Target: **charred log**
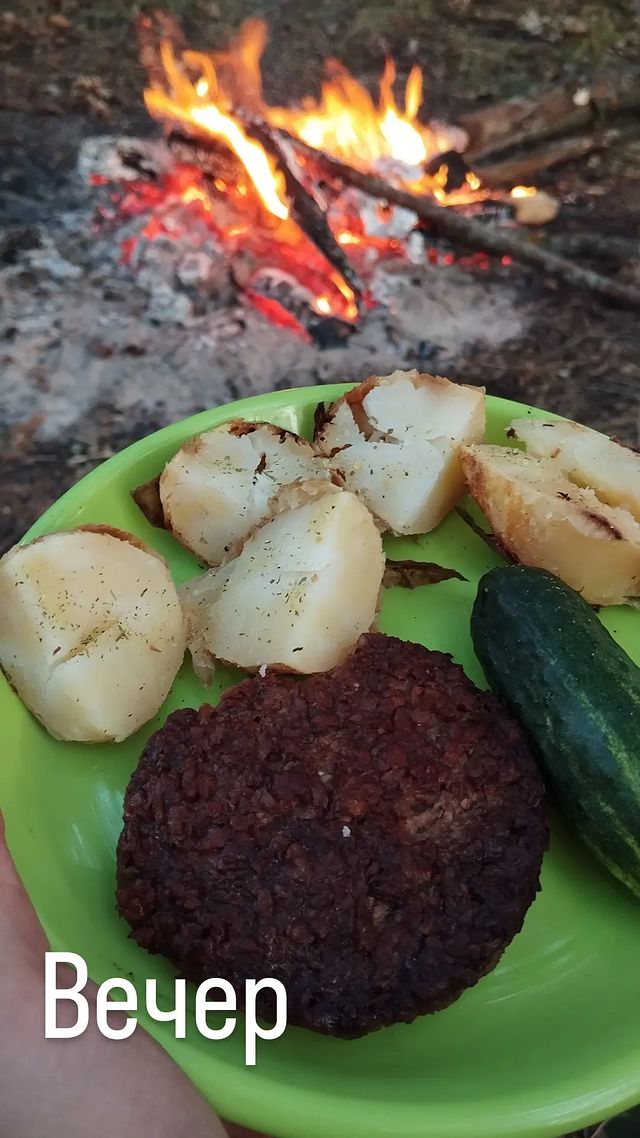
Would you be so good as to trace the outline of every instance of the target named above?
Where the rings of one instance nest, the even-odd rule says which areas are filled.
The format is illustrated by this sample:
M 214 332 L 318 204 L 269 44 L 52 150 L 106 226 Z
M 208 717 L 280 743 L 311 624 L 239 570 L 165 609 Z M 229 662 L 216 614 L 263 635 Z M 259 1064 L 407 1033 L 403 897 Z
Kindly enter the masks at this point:
M 335 316 L 318 317 L 307 324 L 309 331 L 316 346 L 322 350 L 344 347 L 356 330 L 356 326 Z
M 295 147 L 329 172 L 332 177 L 339 179 L 376 199 L 400 206 L 414 213 L 436 231 L 466 247 L 503 257 L 507 256 L 538 271 L 544 276 L 593 293 L 633 310 L 640 311 L 640 291 L 543 249 L 532 241 L 511 231 L 491 228 L 476 220 L 462 216 L 452 209 L 440 206 L 433 198 L 417 195 L 388 183 L 379 177 L 354 168 L 309 146 L 293 136 L 286 135 Z
M 253 120 L 244 124 L 248 134 L 255 138 L 274 159 L 284 178 L 286 191 L 293 218 L 304 232 L 328 261 L 341 275 L 355 294 L 357 303 L 361 300 L 363 293 L 363 285 L 344 251 L 335 238 L 329 226 L 325 212 L 310 192 L 306 189 L 294 168 L 294 160 L 287 155 L 284 144 L 278 138 L 275 132 L 266 124 Z
M 151 181 L 157 181 L 160 171 L 147 154 L 143 152 L 142 148 L 138 148 L 129 146 L 117 146 L 117 152 L 118 158 L 126 168 L 132 170 L 142 178 Z
M 469 136 L 466 154 L 470 160 L 484 159 L 519 146 L 570 133 L 597 124 L 602 125 L 604 120 L 617 113 L 637 111 L 640 106 L 640 73 L 636 72 L 607 75 L 591 84 L 571 84 L 554 87 L 524 98 L 516 98 L 471 112 L 460 118 L 459 123 Z
M 246 179 L 246 172 L 235 152 L 214 137 L 206 136 L 199 138 L 189 134 L 184 130 L 172 129 L 166 138 L 167 146 L 176 159 L 184 163 L 197 166 L 200 171 L 210 177 L 232 184 Z
M 506 187 L 526 182 L 543 171 L 566 162 L 580 158 L 590 153 L 608 148 L 640 133 L 637 123 L 625 128 L 616 128 L 591 134 L 571 136 L 551 142 L 543 147 L 521 153 L 496 163 L 475 165 L 474 169 L 484 185 L 490 188 Z
M 613 264 L 623 264 L 640 260 L 640 240 L 619 236 L 609 236 L 593 232 L 577 232 L 571 233 L 545 235 L 543 243 L 545 247 L 562 255 L 609 262 Z
M 353 291 L 358 304 L 363 294 L 363 285 L 345 253 L 333 235 L 328 223 L 325 212 L 306 188 L 294 168 L 295 154 L 287 155 L 285 147 L 268 125 L 253 120 L 244 122 L 246 133 L 254 137 L 272 157 L 283 176 L 293 219 L 330 264 L 334 267 Z M 218 140 L 206 134 L 173 128 L 167 136 L 167 145 L 176 158 L 185 163 L 197 166 L 208 178 L 232 184 L 246 180 L 246 171 L 233 151 Z
M 442 188 L 448 193 L 460 188 L 465 185 L 467 174 L 471 172 L 471 168 L 466 160 L 465 156 L 458 151 L 452 150 L 442 153 L 434 158 L 426 165 L 425 170 L 427 175 L 434 177 L 446 167 L 446 176 L 443 181 Z

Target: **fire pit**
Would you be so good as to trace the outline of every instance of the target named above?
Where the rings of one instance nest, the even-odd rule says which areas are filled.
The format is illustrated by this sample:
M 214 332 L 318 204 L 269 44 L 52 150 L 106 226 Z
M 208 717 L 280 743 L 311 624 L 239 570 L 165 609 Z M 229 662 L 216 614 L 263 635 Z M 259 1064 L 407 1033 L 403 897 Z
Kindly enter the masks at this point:
M 328 60 L 320 99 L 306 98 L 295 108 L 271 105 L 264 99 L 260 66 L 267 30 L 263 19 L 247 19 L 227 51 L 207 54 L 185 49 L 179 27 L 165 15 L 138 18 L 141 55 L 150 79 L 144 94 L 147 110 L 164 127 L 165 147 L 153 155 L 134 145 L 118 148 L 121 161 L 138 174 L 114 208 L 101 212 L 104 220 L 141 216 L 145 222 L 123 245 L 124 259 L 139 264 L 139 240 L 193 234 L 198 227 L 210 258 L 229 266 L 229 275 L 251 304 L 275 323 L 323 346 L 343 342 L 366 311 L 393 298 L 386 267 L 391 262 L 396 275 L 404 265 L 455 261 L 454 255 L 433 243 L 433 233 L 476 247 L 470 262 L 486 268 L 486 253 L 498 254 L 503 265 L 511 264 L 512 255 L 570 282 L 638 308 L 640 294 L 533 246 L 508 231 L 513 218 L 536 225 L 554 219 L 560 203 L 530 186 L 496 189 L 516 166 L 494 166 L 479 176 L 466 160 L 470 137 L 465 129 L 419 121 L 424 77 L 418 64 L 409 71 L 400 108 L 394 94 L 395 66 L 389 58 L 381 75 L 377 102 L 338 60 Z M 209 278 L 207 259 L 200 256 L 181 268 L 183 284 Z M 569 100 L 569 117 L 591 100 L 591 92 L 576 91 Z M 501 228 L 488 229 L 471 220 L 475 214 L 496 215 Z M 567 94 L 554 95 L 547 110 L 557 114 Z M 94 185 L 110 179 L 98 169 L 88 171 Z M 483 137 L 482 120 L 470 117 L 471 130 Z M 531 111 L 516 107 L 525 123 Z M 614 98 L 606 87 L 599 97 Z
M 507 192 L 485 189 L 461 154 L 468 137 L 460 128 L 419 123 L 422 77 L 417 67 L 409 75 L 400 110 L 393 95 L 394 65 L 386 64 L 376 101 L 344 68 L 332 61 L 320 101 L 307 100 L 298 110 L 269 106 L 262 97 L 259 61 L 266 29 L 261 21 L 248 21 L 227 52 L 211 55 L 186 51 L 169 17 L 139 20 L 141 55 L 150 77 L 144 100 L 164 132 L 152 139 L 97 135 L 81 143 L 69 200 L 50 227 L 18 250 L 4 274 L 15 351 L 7 361 L 6 416 L 10 422 L 24 421 L 37 393 L 40 435 L 58 435 L 98 401 L 111 402 L 126 414 L 135 408 L 176 418 L 204 406 L 271 389 L 384 372 L 405 364 L 445 371 L 462 344 L 498 345 L 520 334 L 527 314 L 516 302 L 507 275 L 510 256 L 490 259 L 483 250 L 462 251 L 415 213 L 345 180 L 340 163 L 357 179 L 384 176 L 383 184 L 468 224 L 472 213 L 509 222 L 515 199 Z
M 618 76 L 588 90 L 572 82 L 458 116 L 456 126 L 429 120 L 422 101 L 422 73 L 416 65 L 400 84 L 389 61 L 372 93 L 339 63 L 329 61 L 320 95 L 289 106 L 265 98 L 259 64 L 266 29 L 260 21 L 248 21 L 224 52 L 189 52 L 174 21 L 161 17 L 139 23 L 140 55 L 147 72 L 145 103 L 155 122 L 130 134 L 94 132 L 78 142 L 76 167 L 52 189 L 51 209 L 34 225 L 28 213 L 0 239 L 0 275 L 3 384 L 0 415 L 9 433 L 8 454 L 28 449 L 43 465 L 62 455 L 68 481 L 131 437 L 202 408 L 271 389 L 352 378 L 413 366 L 474 382 L 500 383 L 496 390 L 533 399 L 587 419 L 577 394 L 561 402 L 562 379 L 547 369 L 544 388 L 533 393 L 520 366 L 520 349 L 531 323 L 555 303 L 553 291 L 541 307 L 546 285 L 564 280 L 633 306 L 638 296 L 630 284 L 563 258 L 592 253 L 593 234 L 577 233 L 572 247 L 555 223 L 544 224 L 561 202 L 533 189 L 536 173 L 558 159 L 559 149 L 604 145 L 613 128 L 599 126 L 602 116 L 630 106 L 638 91 Z M 628 256 L 629 239 L 605 240 L 609 272 Z M 597 121 L 590 136 L 546 143 L 549 129 L 583 129 Z M 28 486 L 20 522 L 11 523 L 10 536 L 16 536 L 31 507 Z M 561 220 L 575 211 L 568 194 L 562 202 Z M 620 413 L 614 428 L 634 440 Z M 627 387 L 621 378 L 620 407 L 628 407 Z M 41 120 L 46 133 L 58 123 Z
M 185 50 L 175 26 L 167 17 L 139 18 L 141 54 L 150 78 L 144 97 L 148 111 L 164 128 L 164 142 L 150 145 L 134 140 L 108 140 L 96 148 L 92 139 L 81 155 L 80 168 L 94 186 L 108 185 L 109 201 L 97 210 L 97 223 L 113 229 L 132 222 L 121 242 L 122 260 L 138 273 L 145 268 L 150 243 L 191 247 L 174 267 L 180 284 L 208 297 L 227 302 L 236 291 L 271 322 L 322 348 L 343 345 L 365 315 L 380 304 L 393 312 L 395 299 L 402 299 L 402 277 L 420 278 L 420 266 L 458 263 L 486 268 L 489 260 L 483 250 L 457 257 L 411 209 L 383 200 L 375 185 L 359 187 L 358 177 L 384 178 L 384 186 L 471 215 L 479 210 L 509 219 L 511 203 L 536 194 L 532 187 L 516 186 L 511 193 L 487 189 L 463 158 L 469 135 L 458 127 L 420 123 L 423 77 L 417 64 L 409 73 L 400 109 L 394 96 L 395 67 L 389 59 L 380 80 L 377 101 L 337 60 L 329 60 L 320 100 L 308 98 L 296 109 L 268 105 L 263 96 L 260 62 L 267 32 L 264 20 L 248 19 L 227 51 L 211 54 Z M 174 306 L 175 316 L 194 315 L 185 300 Z

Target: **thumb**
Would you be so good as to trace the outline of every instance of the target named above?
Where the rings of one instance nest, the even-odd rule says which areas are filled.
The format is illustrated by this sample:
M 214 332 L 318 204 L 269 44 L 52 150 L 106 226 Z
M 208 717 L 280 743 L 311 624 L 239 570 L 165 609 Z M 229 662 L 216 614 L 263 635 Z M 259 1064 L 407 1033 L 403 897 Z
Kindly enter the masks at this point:
M 4 816 L 0 810 L 0 883 L 16 885 L 16 879 L 19 880 L 14 863 L 6 843 L 6 834 Z
M 11 854 L 8 848 L 6 840 L 6 830 L 4 816 L 0 810 L 0 887 L 10 887 L 24 892 L 24 887 L 20 879 Z
M 47 940 L 39 920 L 18 873 L 6 843 L 4 819 L 0 811 L 0 959 L 4 959 L 4 954 L 14 949 L 36 959 L 41 969 L 43 954 L 48 947 Z

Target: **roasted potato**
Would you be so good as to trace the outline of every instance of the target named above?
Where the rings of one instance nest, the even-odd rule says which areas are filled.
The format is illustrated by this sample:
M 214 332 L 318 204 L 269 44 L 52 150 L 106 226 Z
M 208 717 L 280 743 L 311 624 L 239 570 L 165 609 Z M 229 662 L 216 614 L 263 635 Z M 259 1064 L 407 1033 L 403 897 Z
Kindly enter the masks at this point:
M 604 605 L 621 603 L 640 596 L 640 525 L 628 510 L 604 504 L 591 489 L 578 487 L 562 474 L 553 459 L 536 457 L 507 447 L 479 445 L 465 448 L 462 459 L 469 490 L 485 514 L 496 536 L 505 550 L 519 562 L 549 570 L 561 578 L 593 604 Z
M 179 541 L 207 565 L 217 565 L 244 540 L 254 527 L 270 515 L 270 501 L 283 485 L 303 479 L 331 478 L 330 464 L 309 442 L 290 432 L 267 423 L 249 423 L 235 419 L 188 441 L 167 464 L 160 478 L 159 487 L 165 523 Z
M 122 741 L 156 714 L 168 694 L 185 652 L 184 622 L 176 589 L 165 561 L 128 534 L 110 528 L 86 526 L 69 532 L 54 533 L 12 549 L 0 560 L 0 665 L 20 697 L 55 738 L 88 742 Z
M 403 535 L 427 532 L 435 527 L 449 511 L 464 491 L 464 479 L 460 457 L 460 445 L 483 440 L 485 427 L 484 389 L 457 385 L 444 378 L 411 371 L 398 371 L 386 377 L 371 377 L 333 404 L 318 425 L 315 441 L 344 477 L 347 488 L 359 496 L 378 520 L 382 528 Z
M 287 488 L 279 505 L 285 507 L 257 528 L 244 544 L 239 555 L 182 587 L 181 596 L 187 624 L 187 637 L 196 670 L 205 683 L 211 679 L 215 658 L 254 671 L 266 668 L 304 673 L 322 672 L 342 662 L 360 635 L 371 628 L 375 620 L 385 562 L 380 534 L 368 509 L 353 495 L 327 482 L 313 482 L 310 487 Z
M 626 509 L 640 522 L 640 454 L 596 431 L 574 422 L 565 420 L 551 421 L 524 418 L 513 421 L 508 433 L 524 442 L 528 453 L 553 460 L 556 469 L 576 485 L 593 490 L 601 501 L 609 505 Z

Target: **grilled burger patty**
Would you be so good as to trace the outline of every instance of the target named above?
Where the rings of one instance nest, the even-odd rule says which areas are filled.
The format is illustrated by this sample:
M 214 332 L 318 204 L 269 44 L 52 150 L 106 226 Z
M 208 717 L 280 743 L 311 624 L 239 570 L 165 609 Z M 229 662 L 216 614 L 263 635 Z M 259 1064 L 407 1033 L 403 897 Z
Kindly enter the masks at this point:
M 346 1038 L 445 1007 L 491 968 L 519 929 L 538 888 L 540 864 L 547 840 L 542 781 L 521 731 L 492 695 L 477 690 L 449 657 L 389 636 L 366 634 L 346 663 L 331 673 L 302 679 L 273 675 L 248 679 L 226 693 L 216 707 L 176 711 L 148 742 L 127 790 L 117 861 L 117 904 L 139 945 L 169 958 L 190 981 L 223 976 L 241 993 L 247 978 L 277 977 L 287 986 L 290 1022 Z

